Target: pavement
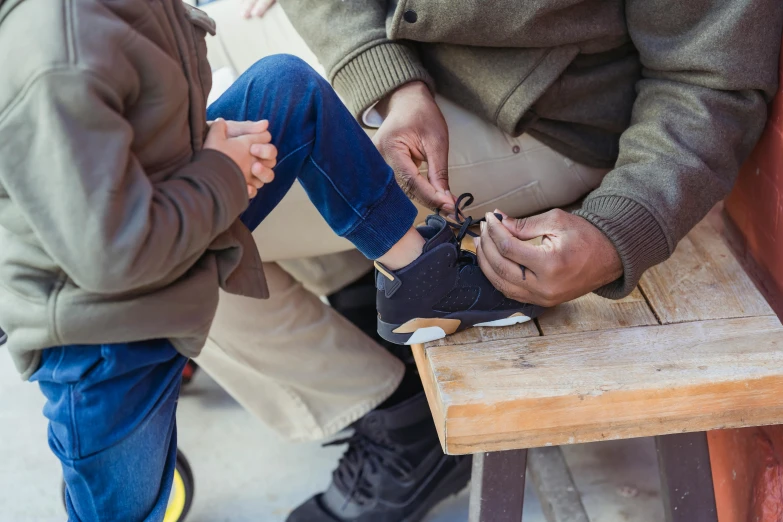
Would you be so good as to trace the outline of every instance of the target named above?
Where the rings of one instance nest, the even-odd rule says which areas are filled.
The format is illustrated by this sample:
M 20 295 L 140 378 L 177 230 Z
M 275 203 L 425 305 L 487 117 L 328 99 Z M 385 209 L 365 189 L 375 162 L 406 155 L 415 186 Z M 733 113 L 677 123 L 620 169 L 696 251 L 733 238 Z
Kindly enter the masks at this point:
M 178 414 L 179 447 L 190 461 L 196 483 L 194 502 L 188 522 L 282 522 L 291 509 L 326 486 L 343 448 L 283 441 L 262 423 L 246 412 L 204 372 L 199 372 L 180 400 Z M 0 522 L 49 522 L 66 520 L 60 499 L 61 475 L 58 462 L 48 450 L 46 433 L 46 422 L 41 413 L 43 398 L 36 385 L 22 382 L 13 367 L 8 353 L 0 347 Z M 565 447 L 564 451 L 591 522 L 662 522 L 664 518 L 660 502 L 655 451 L 649 438 Z M 466 522 L 469 492 L 464 492 L 446 500 L 427 518 L 425 522 Z M 527 522 L 545 522 L 538 500 L 528 481 L 523 519 Z

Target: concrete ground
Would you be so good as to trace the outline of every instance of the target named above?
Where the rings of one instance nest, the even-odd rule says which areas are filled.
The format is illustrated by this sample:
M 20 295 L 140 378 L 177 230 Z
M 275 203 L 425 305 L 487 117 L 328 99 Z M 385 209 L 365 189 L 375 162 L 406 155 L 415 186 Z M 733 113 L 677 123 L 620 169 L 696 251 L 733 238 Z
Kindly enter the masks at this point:
M 200 372 L 179 403 L 179 446 L 191 463 L 196 481 L 196 492 L 189 522 L 276 522 L 284 520 L 289 510 L 327 484 L 342 448 L 323 448 L 318 444 L 292 444 L 280 440 L 260 422 L 248 414 L 206 375 Z M 49 452 L 46 440 L 46 423 L 41 414 L 43 399 L 36 386 L 19 380 L 7 353 L 0 347 L 0 522 L 45 522 L 66 520 L 59 498 L 60 478 L 59 464 Z M 564 452 L 592 522 L 662 522 L 664 518 L 659 496 L 655 451 L 649 439 L 632 440 L 565 447 Z M 467 520 L 467 490 L 443 503 L 428 517 L 427 522 L 463 522 Z M 528 484 L 524 522 L 544 522 L 540 504 Z

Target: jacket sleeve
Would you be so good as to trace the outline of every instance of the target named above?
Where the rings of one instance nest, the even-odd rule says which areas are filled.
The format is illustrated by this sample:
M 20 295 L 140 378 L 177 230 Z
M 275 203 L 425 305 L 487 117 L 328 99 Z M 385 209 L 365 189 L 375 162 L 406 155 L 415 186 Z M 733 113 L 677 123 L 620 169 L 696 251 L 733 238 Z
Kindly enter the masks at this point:
M 123 100 L 106 82 L 86 72 L 67 69 L 50 72 L 38 77 L 0 119 L 0 180 L 15 207 L 20 210 L 47 253 L 77 285 L 90 292 L 117 294 L 174 280 L 192 267 L 216 236 L 228 228 L 248 204 L 246 185 L 239 167 L 227 156 L 210 150 L 200 152 L 186 165 L 163 180 L 151 180 L 131 152 L 134 130 L 121 113 Z
M 425 81 L 434 91 L 434 82 L 421 63 L 416 50 L 412 43 L 401 41 L 393 41 L 386 37 L 387 15 L 392 16 L 386 5 L 393 3 L 381 0 L 281 0 L 281 4 L 292 23 L 327 71 L 327 77 L 353 114 L 360 120 L 365 110 L 403 84 L 417 80 Z
M 629 33 L 639 53 L 643 71 L 639 82 L 630 127 L 621 136 L 619 157 L 615 169 L 608 174 L 599 188 L 587 197 L 578 213 L 604 232 L 617 248 L 624 266 L 624 277 L 597 292 L 605 297 L 618 298 L 631 292 L 645 270 L 669 257 L 678 243 L 709 210 L 731 190 L 740 166 L 758 140 L 767 116 L 766 104 L 775 94 L 783 14 L 779 0 L 749 0 L 672 2 L 661 0 L 626 0 L 626 13 Z

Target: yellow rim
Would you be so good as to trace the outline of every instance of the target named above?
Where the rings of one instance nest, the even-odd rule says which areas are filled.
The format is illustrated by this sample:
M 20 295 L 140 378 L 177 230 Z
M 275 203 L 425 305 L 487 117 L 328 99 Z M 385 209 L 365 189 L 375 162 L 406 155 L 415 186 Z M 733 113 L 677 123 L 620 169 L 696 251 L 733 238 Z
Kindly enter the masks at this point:
M 183 513 L 186 501 L 186 491 L 184 482 L 179 471 L 180 470 L 175 470 L 172 490 L 163 522 L 177 522 Z

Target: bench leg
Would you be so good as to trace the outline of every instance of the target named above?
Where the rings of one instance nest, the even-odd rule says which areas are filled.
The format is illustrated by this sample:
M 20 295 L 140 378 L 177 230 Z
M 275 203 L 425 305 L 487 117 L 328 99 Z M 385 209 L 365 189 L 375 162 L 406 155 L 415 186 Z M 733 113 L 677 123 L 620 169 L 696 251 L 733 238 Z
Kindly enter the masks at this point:
M 473 459 L 469 513 L 469 522 L 520 522 L 522 518 L 522 512 L 524 496 L 527 450 L 513 450 L 507 451 L 474 454 Z
M 662 488 L 662 494 L 667 522 L 718 522 L 706 431 L 660 436 L 655 437 Z

